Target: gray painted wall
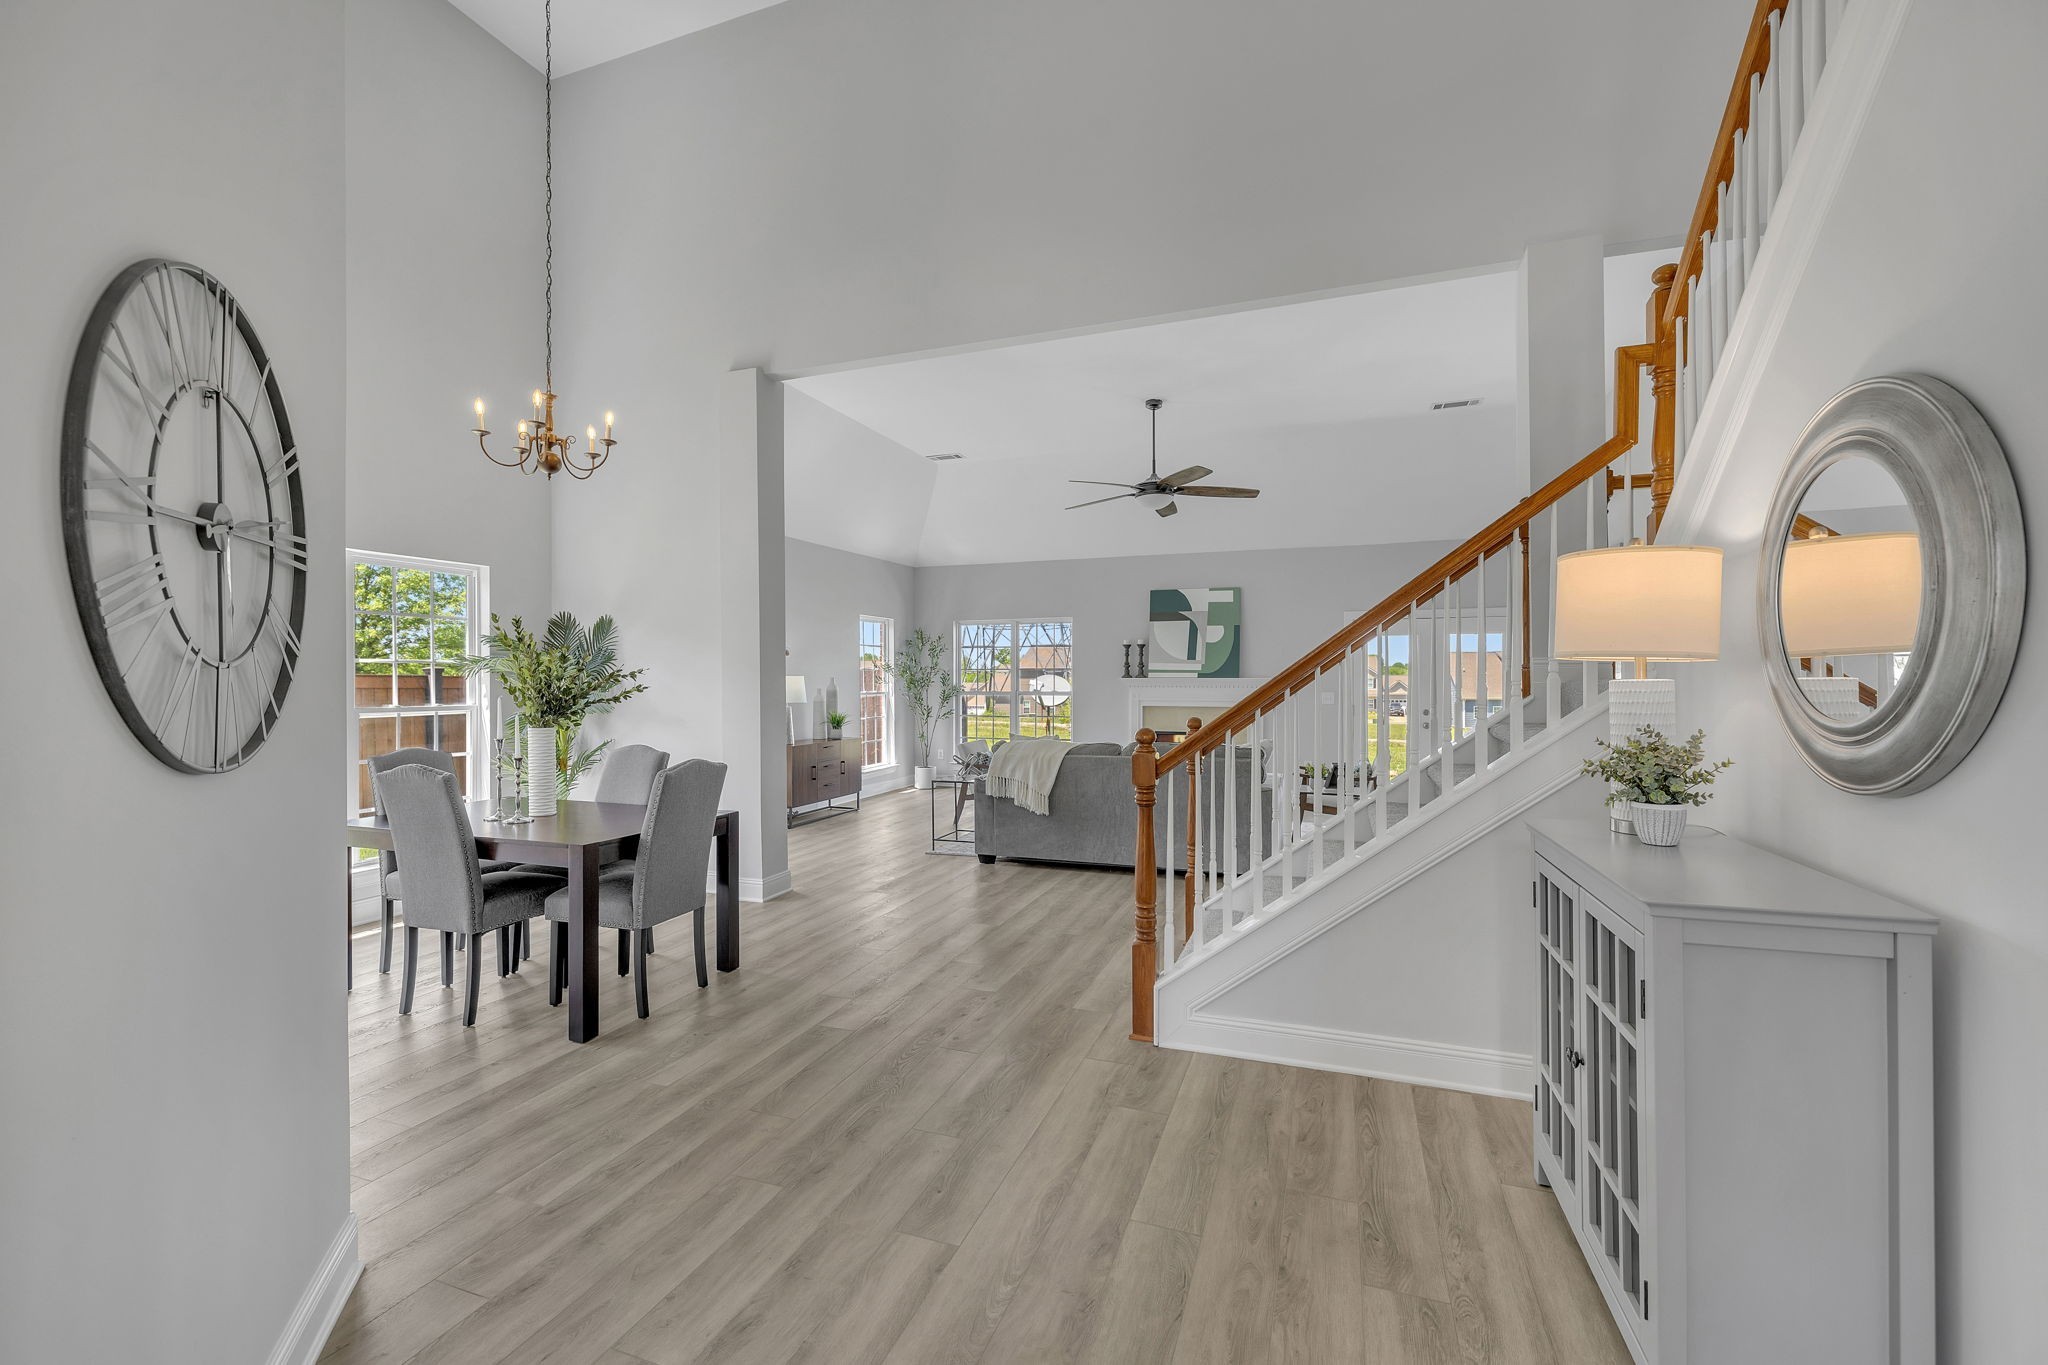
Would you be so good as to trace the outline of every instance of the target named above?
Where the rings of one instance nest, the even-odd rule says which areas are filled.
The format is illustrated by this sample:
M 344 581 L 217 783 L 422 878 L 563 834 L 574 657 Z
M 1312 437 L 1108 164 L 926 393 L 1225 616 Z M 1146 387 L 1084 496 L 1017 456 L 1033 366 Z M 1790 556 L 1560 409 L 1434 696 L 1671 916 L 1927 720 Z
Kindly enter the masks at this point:
M 1242 675 L 1267 678 L 1343 625 L 1346 611 L 1364 611 L 1454 547 L 1446 541 L 1397 544 L 960 566 L 928 566 L 917 569 L 917 620 L 925 628 L 951 641 L 955 621 L 978 619 L 1071 617 L 1075 624 L 1075 740 L 1129 742 L 1128 684 L 1123 681 L 1121 640 L 1145 637 L 1151 588 L 1197 586 L 1242 587 L 1244 613 Z
M 495 453 L 508 458 L 513 429 L 544 374 L 543 225 L 535 190 L 542 167 L 542 83 L 535 72 L 451 5 L 413 0 L 346 0 L 347 180 L 347 543 L 353 549 L 487 564 L 493 609 L 540 624 L 550 610 L 550 494 L 547 479 L 489 466 L 470 435 L 472 398 L 485 398 Z M 567 413 L 581 432 L 588 406 Z M 601 611 L 566 602 L 587 619 Z
M 1532 241 L 1588 233 L 1610 243 L 1669 236 L 1686 219 L 1698 186 L 1697 164 L 1666 149 L 1698 146 L 1717 120 L 1747 15 L 1740 7 L 1577 0 L 1542 6 L 1250 6 L 1230 1 L 934 5 L 924 0 L 794 0 L 562 80 L 557 98 L 558 377 L 571 409 L 615 408 L 622 446 L 602 478 L 555 490 L 554 598 L 564 606 L 617 612 L 655 687 L 632 711 L 684 751 L 721 755 L 723 680 L 702 654 L 727 612 L 761 613 L 762 603 L 721 595 L 716 459 L 719 376 L 752 365 L 785 375 L 832 365 L 1506 262 Z M 1456 53 L 1455 79 L 1414 53 Z
M 2048 208 L 2048 182 L 2013 161 L 2011 130 L 2048 127 L 2048 93 L 2033 72 L 2048 44 L 2048 10 L 1991 0 L 1915 0 L 1765 371 L 1731 440 L 1732 462 L 1693 534 L 1727 548 L 1721 662 L 1677 671 L 1683 724 L 1706 726 L 1712 751 L 1736 757 L 1704 819 L 1776 851 L 1935 912 L 1942 921 L 1934 952 L 1939 1356 L 1955 1365 L 2048 1358 L 2048 1319 L 2038 1309 L 2038 1273 L 2048 1258 L 2048 1186 L 2038 1141 L 2048 1122 L 2039 1051 L 2048 1031 L 2048 919 L 2039 852 L 2041 774 L 2048 747 L 2048 416 L 2042 406 L 2037 319 L 2048 312 L 2048 277 L 2035 240 Z M 1971 757 L 1934 789 L 1907 798 L 1850 797 L 1808 772 L 1783 734 L 1760 667 L 1754 604 L 1760 528 L 1779 475 L 1802 427 L 1830 396 L 1855 379 L 1901 370 L 1923 370 L 1956 385 L 1977 404 L 2006 448 L 2032 534 L 2028 611 L 2015 672 L 2001 708 Z
M 0 331 L 0 368 L 12 392 L 9 495 L 0 501 L 0 575 L 9 585 L 0 706 L 10 718 L 5 771 L 17 793 L 0 828 L 0 932 L 0 1360 L 243 1363 L 265 1359 L 348 1213 L 347 1112 L 335 779 L 341 768 L 344 395 L 343 14 L 335 0 L 190 0 L 175 6 L 76 0 L 7 8 L 0 30 L 0 178 L 27 197 L 7 216 L 8 325 Z M 69 591 L 58 514 L 58 433 L 71 358 L 93 302 L 120 267 L 149 254 L 188 259 L 218 274 L 240 299 L 273 358 L 301 450 L 312 566 L 304 652 L 282 721 L 248 767 L 219 777 L 177 775 L 148 755 L 122 725 L 95 674 Z
M 814 704 L 795 713 L 800 739 L 815 732 L 805 726 L 822 721 L 823 709 L 814 703 L 816 695 L 836 676 L 841 710 L 857 720 L 859 712 L 858 618 L 864 614 L 893 620 L 898 647 L 914 627 L 915 570 L 905 565 L 790 538 L 786 540 L 786 673 L 805 676 Z M 870 787 L 897 785 L 907 776 L 913 741 L 900 728 L 908 722 L 897 695 L 895 717 L 898 727 L 891 771 L 877 771 L 866 778 Z

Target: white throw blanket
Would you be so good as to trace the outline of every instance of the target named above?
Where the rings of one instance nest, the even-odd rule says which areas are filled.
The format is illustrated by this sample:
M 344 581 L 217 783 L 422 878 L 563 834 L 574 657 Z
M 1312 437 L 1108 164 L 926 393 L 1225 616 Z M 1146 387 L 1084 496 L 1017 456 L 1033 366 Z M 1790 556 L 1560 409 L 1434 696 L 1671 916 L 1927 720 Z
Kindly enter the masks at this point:
M 986 789 L 991 797 L 1009 799 L 1023 809 L 1039 815 L 1050 815 L 1050 797 L 1061 763 L 1072 746 L 1065 741 L 1050 739 L 1014 740 L 993 752 Z

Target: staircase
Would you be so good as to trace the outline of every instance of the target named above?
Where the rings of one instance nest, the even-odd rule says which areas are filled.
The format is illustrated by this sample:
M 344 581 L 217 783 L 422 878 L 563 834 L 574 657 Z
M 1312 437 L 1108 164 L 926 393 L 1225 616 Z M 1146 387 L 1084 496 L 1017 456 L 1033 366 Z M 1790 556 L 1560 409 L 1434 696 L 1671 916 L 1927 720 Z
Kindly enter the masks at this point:
M 1563 800 L 1605 714 L 1610 665 L 1556 661 L 1550 650 L 1555 563 L 1563 553 L 1655 538 L 1687 439 L 1695 433 L 1752 281 L 1781 185 L 1796 171 L 1801 132 L 1825 91 L 1820 77 L 1845 22 L 1845 0 L 1759 0 L 1680 262 L 1655 272 L 1642 342 L 1615 351 L 1611 438 L 1230 709 L 1162 752 L 1144 729 L 1131 762 L 1138 817 L 1130 1036 L 1167 1045 L 1403 1074 L 1401 1066 L 1319 1058 L 1311 1027 L 1278 1056 L 1221 1041 L 1203 1011 L 1232 991 L 1256 990 L 1262 975 L 1313 940 L 1335 951 L 1343 937 L 1325 937 L 1452 859 L 1501 855 L 1520 815 L 1542 800 Z M 1452 1082 L 1508 1092 L 1522 1086 L 1515 1065 L 1476 1056 L 1452 1059 Z M 1173 867 L 1157 872 L 1150 852 L 1157 822 L 1175 834 Z M 1653 402 L 1647 457 L 1635 457 L 1646 370 Z M 1431 906 L 1403 906 L 1409 934 Z M 1404 665 L 1410 690 L 1397 706 L 1393 679 Z M 1240 802 L 1237 782 L 1258 781 L 1258 800 Z M 1240 806 L 1251 811 L 1249 831 L 1234 828 Z M 1161 781 L 1179 766 L 1187 782 Z

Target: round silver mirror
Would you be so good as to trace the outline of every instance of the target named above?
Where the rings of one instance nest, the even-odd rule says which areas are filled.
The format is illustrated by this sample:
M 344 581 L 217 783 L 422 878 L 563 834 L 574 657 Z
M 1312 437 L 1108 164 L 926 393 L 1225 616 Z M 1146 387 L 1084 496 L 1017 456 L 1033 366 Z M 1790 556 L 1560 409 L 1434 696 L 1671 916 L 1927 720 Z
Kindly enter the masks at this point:
M 2018 499 L 2002 450 L 1981 415 L 1955 389 L 1923 375 L 1866 380 L 1836 395 L 1809 424 L 1792 456 L 1766 523 L 1758 618 L 1765 668 L 1787 733 L 1816 772 L 1846 791 L 1900 795 L 1928 787 L 1960 762 L 1989 723 L 2010 674 L 2024 608 L 2025 551 Z

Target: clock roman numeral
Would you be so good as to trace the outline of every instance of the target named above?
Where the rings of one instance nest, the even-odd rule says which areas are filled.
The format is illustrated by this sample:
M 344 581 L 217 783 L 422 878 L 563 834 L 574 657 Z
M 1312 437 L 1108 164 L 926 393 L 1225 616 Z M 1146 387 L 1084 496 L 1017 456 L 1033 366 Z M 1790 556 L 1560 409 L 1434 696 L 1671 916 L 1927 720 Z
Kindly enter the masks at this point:
M 267 608 L 261 628 L 270 634 L 280 650 L 284 667 L 289 675 L 295 676 L 295 661 L 302 648 L 299 637 L 273 603 Z
M 263 461 L 259 455 L 259 461 L 262 465 L 267 487 L 274 487 L 283 480 L 296 474 L 299 467 L 299 455 L 296 445 L 286 450 L 275 462 Z M 267 378 L 269 371 L 267 364 L 264 372 Z
M 160 705 L 157 722 L 152 728 L 160 736 L 164 736 L 173 714 L 180 709 L 180 703 L 196 693 L 196 682 L 203 660 L 203 655 L 197 646 L 187 643 L 184 648 L 184 656 L 170 682 Z M 178 751 L 182 757 L 186 751 L 185 740 L 189 739 L 192 707 L 183 707 L 186 721 Z
M 163 558 L 158 553 L 97 580 L 95 586 L 105 627 L 109 632 L 170 609 L 171 603 Z
M 175 305 L 168 278 L 168 269 L 162 269 L 138 281 L 138 290 L 147 302 L 163 341 L 165 355 L 172 362 L 173 376 L 180 388 L 189 380 L 189 373 L 185 367 L 182 341 L 174 324 Z M 152 282 L 164 291 L 166 298 L 160 301 Z

